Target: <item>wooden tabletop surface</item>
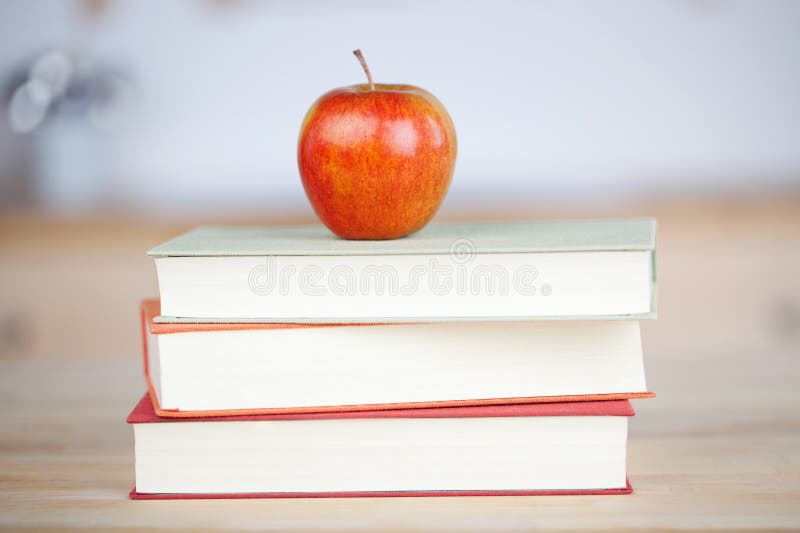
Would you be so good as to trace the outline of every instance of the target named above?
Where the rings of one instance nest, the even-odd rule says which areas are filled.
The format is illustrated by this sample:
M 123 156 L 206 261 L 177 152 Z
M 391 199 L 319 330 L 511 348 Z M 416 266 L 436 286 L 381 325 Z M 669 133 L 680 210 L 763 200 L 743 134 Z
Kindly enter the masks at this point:
M 11 530 L 171 530 L 366 531 L 687 530 L 708 528 L 765 530 L 800 529 L 800 242 L 800 201 L 763 204 L 661 207 L 631 214 L 655 214 L 659 220 L 659 320 L 645 324 L 643 332 L 648 385 L 659 397 L 634 403 L 638 414 L 631 422 L 628 466 L 633 496 L 325 499 L 213 501 L 132 501 L 126 498 L 133 482 L 133 434 L 123 419 L 144 390 L 138 357 L 135 301 L 155 294 L 155 276 L 142 251 L 180 229 L 175 223 L 142 225 L 131 221 L 104 222 L 59 221 L 23 216 L 0 220 L 0 527 Z

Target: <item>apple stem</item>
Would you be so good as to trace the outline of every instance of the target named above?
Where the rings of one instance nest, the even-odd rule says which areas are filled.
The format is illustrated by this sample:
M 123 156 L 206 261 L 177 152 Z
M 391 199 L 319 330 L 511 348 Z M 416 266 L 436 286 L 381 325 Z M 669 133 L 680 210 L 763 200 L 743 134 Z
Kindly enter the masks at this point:
M 353 53 L 358 59 L 360 63 L 366 74 L 369 84 L 370 90 L 373 91 L 375 90 L 375 86 L 369 69 L 364 58 L 362 53 L 359 48 L 353 51 Z

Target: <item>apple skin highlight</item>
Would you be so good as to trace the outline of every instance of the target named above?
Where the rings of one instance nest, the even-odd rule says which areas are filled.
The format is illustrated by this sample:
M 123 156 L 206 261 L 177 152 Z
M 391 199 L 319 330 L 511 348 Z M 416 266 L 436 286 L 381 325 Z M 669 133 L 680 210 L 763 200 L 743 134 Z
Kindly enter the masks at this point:
M 316 214 L 333 233 L 345 239 L 380 240 L 400 238 L 423 228 L 435 214 L 446 194 L 454 172 L 457 148 L 454 124 L 443 105 L 429 92 L 411 85 L 361 84 L 335 89 L 325 94 L 312 105 L 302 124 L 298 144 L 298 166 L 305 191 Z

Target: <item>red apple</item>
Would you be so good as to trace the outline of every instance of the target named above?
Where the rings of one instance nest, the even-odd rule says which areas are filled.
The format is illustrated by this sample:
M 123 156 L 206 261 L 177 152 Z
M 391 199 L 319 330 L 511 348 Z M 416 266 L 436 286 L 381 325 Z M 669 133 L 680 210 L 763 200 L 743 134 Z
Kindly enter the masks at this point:
M 379 240 L 399 238 L 419 230 L 431 220 L 446 195 L 454 170 L 456 155 L 456 136 L 453 122 L 443 105 L 430 93 L 416 86 L 397 84 L 375 84 L 359 50 L 354 51 L 366 72 L 369 83 L 335 89 L 321 96 L 311 107 L 303 120 L 298 143 L 298 165 L 304 189 L 317 215 L 331 231 L 342 238 Z

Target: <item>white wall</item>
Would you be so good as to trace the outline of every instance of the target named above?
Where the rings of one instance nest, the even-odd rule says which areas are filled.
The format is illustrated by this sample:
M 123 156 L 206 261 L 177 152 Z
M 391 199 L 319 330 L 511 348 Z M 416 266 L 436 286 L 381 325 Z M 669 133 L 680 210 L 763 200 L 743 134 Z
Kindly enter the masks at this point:
M 123 130 L 108 138 L 104 148 L 110 179 L 100 184 L 107 198 L 117 203 L 172 208 L 257 205 L 304 208 L 306 204 L 296 171 L 295 144 L 301 118 L 314 99 L 330 88 L 363 81 L 363 74 L 350 50 L 361 47 L 377 81 L 414 83 L 434 92 L 454 117 L 459 138 L 458 164 L 448 205 L 455 206 L 492 199 L 534 203 L 573 194 L 589 198 L 636 194 L 679 194 L 698 191 L 743 192 L 800 185 L 800 2 L 757 1 L 439 2 L 304 1 L 298 2 L 116 1 L 97 19 L 87 19 L 77 3 L 6 1 L 0 4 L 0 74 L 47 46 L 62 46 L 124 69 L 137 87 L 135 107 Z M 14 157 L 0 151 L 0 168 Z

